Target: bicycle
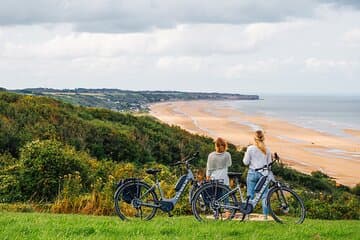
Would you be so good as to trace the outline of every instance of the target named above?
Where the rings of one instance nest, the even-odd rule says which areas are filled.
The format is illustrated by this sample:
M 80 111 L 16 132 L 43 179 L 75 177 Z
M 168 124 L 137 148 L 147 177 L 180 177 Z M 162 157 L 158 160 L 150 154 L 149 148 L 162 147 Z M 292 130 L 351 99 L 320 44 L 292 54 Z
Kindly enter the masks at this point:
M 230 213 L 227 219 L 233 219 L 237 210 L 242 214 L 240 221 L 244 220 L 246 216 L 253 212 L 257 204 L 266 190 L 268 186 L 271 186 L 266 197 L 266 203 L 270 214 L 275 221 L 281 223 L 295 223 L 300 224 L 304 221 L 306 213 L 304 204 L 299 195 L 290 188 L 276 180 L 271 170 L 271 165 L 276 161 L 274 161 L 269 164 L 261 168 L 255 169 L 255 171 L 262 171 L 263 178 L 262 176 L 255 187 L 255 195 L 253 199 L 248 196 L 244 199 L 239 181 L 242 174 L 230 172 L 228 173 L 229 177 L 235 179 L 236 187 L 232 189 L 218 181 L 213 181 L 205 184 L 198 188 L 193 197 L 192 202 L 192 210 L 195 217 L 198 221 L 203 221 L 222 218 L 224 212 L 228 211 Z M 237 199 L 236 193 L 240 194 L 240 203 Z
M 175 197 L 168 199 L 164 197 L 164 193 L 160 185 L 157 175 L 161 170 L 159 169 L 147 169 L 146 173 L 154 176 L 155 180 L 154 184 L 151 186 L 139 178 L 131 178 L 125 179 L 119 182 L 117 189 L 114 195 L 115 207 L 116 212 L 121 220 L 130 220 L 134 219 L 149 220 L 154 217 L 158 209 L 162 210 L 164 212 L 168 213 L 169 217 L 172 216 L 171 212 L 179 200 L 185 190 L 186 186 L 190 183 L 194 186 L 189 191 L 189 199 L 192 199 L 192 193 L 197 186 L 193 173 L 190 168 L 190 162 L 198 157 L 199 153 L 198 152 L 184 159 L 173 164 L 172 166 L 185 165 L 187 174 L 181 176 L 175 186 Z M 155 190 L 157 189 L 160 194 L 160 200 Z

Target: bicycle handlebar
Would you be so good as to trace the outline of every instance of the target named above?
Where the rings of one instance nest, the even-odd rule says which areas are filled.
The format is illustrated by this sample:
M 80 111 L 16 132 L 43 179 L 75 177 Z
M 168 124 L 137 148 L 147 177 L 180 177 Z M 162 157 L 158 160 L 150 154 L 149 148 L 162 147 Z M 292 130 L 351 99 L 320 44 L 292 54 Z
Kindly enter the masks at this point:
M 170 165 L 172 166 L 176 166 L 184 163 L 180 161 L 176 162 Z
M 258 171 L 269 167 L 273 165 L 276 161 L 273 161 L 267 165 L 264 166 L 260 168 L 255 169 L 255 171 Z
M 183 164 L 189 164 L 190 161 L 198 157 L 199 156 L 199 152 L 198 151 L 193 154 L 189 156 L 184 158 L 183 160 L 175 162 L 176 163 L 171 164 L 171 166 L 177 166 Z

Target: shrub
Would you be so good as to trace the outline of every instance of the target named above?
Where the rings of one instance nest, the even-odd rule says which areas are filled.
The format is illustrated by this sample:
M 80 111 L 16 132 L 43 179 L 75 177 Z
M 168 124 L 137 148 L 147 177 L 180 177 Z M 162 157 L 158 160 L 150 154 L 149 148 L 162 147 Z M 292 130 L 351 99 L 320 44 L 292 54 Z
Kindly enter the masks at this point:
M 360 183 L 359 183 L 353 188 L 352 189 L 351 191 L 355 194 L 355 195 L 360 196 Z
M 61 186 L 63 176 L 77 172 L 79 173 L 85 184 L 88 183 L 88 173 L 90 169 L 89 156 L 86 154 L 78 152 L 72 147 L 63 144 L 55 140 L 46 140 L 44 141 L 34 141 L 29 143 L 21 149 L 20 163 L 21 173 L 20 171 L 21 189 L 23 199 L 28 200 L 41 200 L 50 201 L 55 198 Z

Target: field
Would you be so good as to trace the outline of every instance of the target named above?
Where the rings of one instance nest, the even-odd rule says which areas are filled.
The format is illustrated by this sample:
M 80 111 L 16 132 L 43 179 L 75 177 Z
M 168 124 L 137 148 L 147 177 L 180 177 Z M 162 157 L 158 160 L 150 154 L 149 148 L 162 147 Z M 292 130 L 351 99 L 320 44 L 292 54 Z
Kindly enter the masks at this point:
M 307 220 L 301 225 L 286 226 L 272 222 L 245 222 L 241 223 L 233 221 L 229 221 L 205 223 L 198 222 L 191 216 L 174 217 L 170 218 L 157 216 L 152 220 L 147 222 L 122 222 L 116 217 L 106 217 L 79 215 L 46 214 L 40 213 L 20 213 L 0 212 L 0 239 L 54 239 L 58 240 L 65 239 L 153 239 L 278 239 L 360 239 L 360 221 L 339 221 Z

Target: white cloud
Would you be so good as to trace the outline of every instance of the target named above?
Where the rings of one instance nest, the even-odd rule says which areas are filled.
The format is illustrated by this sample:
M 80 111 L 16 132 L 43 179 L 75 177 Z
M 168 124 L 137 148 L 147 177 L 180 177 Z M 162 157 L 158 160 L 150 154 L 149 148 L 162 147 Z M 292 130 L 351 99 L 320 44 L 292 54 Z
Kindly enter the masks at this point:
M 255 62 L 249 63 L 244 63 L 236 64 L 227 68 L 225 71 L 225 76 L 228 78 L 239 78 L 243 77 L 244 74 L 268 74 L 272 72 L 279 71 L 279 69 L 283 68 L 287 65 L 290 65 L 295 64 L 295 60 L 292 56 L 288 58 L 284 59 L 279 59 L 273 58 L 261 60 L 256 60 Z
M 305 67 L 311 70 L 328 71 L 335 71 L 340 69 L 343 70 L 348 70 L 352 68 L 355 68 L 359 66 L 359 61 L 338 60 L 325 59 L 311 58 L 309 58 L 305 60 Z
M 270 38 L 276 34 L 280 34 L 289 30 L 304 27 L 306 24 L 306 22 L 301 20 L 296 20 L 298 21 L 293 21 L 277 23 L 261 23 L 251 24 L 246 27 L 244 31 L 248 38 L 250 43 L 255 43 L 260 42 L 266 40 Z
M 351 44 L 360 44 L 360 28 L 357 28 L 353 29 L 345 33 L 343 36 L 344 41 Z
M 150 32 L 138 33 L 109 34 L 97 33 L 76 33 L 56 34 L 50 39 L 38 42 L 4 42 L 0 47 L 1 50 L 0 55 L 9 58 L 68 58 L 91 57 L 113 57 L 127 55 L 167 55 L 171 54 L 180 56 L 197 55 L 232 54 L 242 53 L 255 50 L 264 41 L 270 39 L 274 35 L 293 27 L 297 27 L 299 23 L 280 23 L 278 24 L 251 24 L 245 27 L 236 25 L 213 24 L 179 25 L 175 28 L 171 29 L 158 29 Z
M 160 57 L 157 62 L 156 65 L 159 69 L 164 70 L 181 69 L 184 71 L 199 71 L 202 65 L 202 59 L 198 57 L 189 57 L 183 56 L 181 57 Z

